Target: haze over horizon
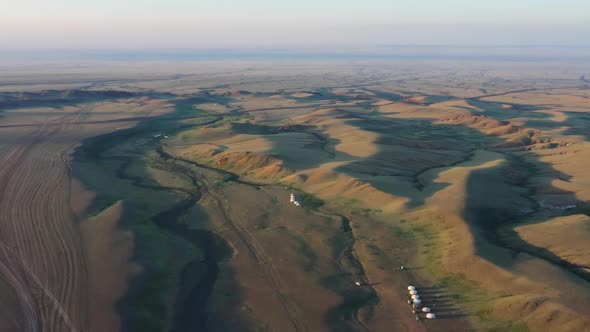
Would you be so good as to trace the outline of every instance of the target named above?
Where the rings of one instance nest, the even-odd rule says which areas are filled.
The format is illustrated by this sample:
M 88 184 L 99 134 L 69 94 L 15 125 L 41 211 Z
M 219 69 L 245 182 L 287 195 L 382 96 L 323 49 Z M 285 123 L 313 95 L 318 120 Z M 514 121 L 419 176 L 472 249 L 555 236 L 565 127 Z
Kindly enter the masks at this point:
M 538 1 L 531 0 L 480 2 L 461 0 L 445 1 L 425 0 L 416 2 L 372 0 L 362 2 L 329 0 L 276 2 L 267 0 L 241 1 L 234 0 L 202 1 L 175 0 L 167 1 L 117 1 L 29 0 L 5 3 L 0 19 L 0 43 L 5 50 L 44 50 L 67 49 L 116 50 L 152 49 L 283 48 L 329 49 L 335 47 L 348 48 L 395 44 L 424 45 L 561 45 L 588 46 L 588 39 L 581 37 L 590 34 L 590 3 L 579 0 L 552 1 L 548 0 Z

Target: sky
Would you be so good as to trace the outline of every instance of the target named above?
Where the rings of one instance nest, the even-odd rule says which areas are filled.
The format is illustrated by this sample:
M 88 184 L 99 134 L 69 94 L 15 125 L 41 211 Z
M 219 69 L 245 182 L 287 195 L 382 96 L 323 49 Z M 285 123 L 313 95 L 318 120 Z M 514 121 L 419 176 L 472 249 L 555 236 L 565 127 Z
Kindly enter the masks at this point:
M 3 0 L 0 16 L 0 47 L 11 49 L 180 49 L 283 47 L 352 47 L 405 44 L 419 45 L 444 44 L 479 45 L 569 45 L 590 44 L 590 0 L 412 0 L 300 0 L 296 1 L 270 0 Z

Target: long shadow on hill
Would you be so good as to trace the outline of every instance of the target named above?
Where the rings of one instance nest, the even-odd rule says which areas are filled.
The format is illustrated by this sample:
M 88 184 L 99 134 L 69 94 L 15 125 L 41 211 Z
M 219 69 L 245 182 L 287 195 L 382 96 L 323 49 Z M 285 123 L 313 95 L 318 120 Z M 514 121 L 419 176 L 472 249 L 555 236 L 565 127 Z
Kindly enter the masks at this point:
M 370 93 L 375 97 L 388 100 L 395 102 L 406 102 L 412 104 L 412 102 L 409 102 L 408 97 L 395 93 L 387 92 L 379 90 L 371 89 L 362 89 Z M 419 104 L 426 105 L 430 105 L 456 99 L 456 97 L 449 96 L 445 95 L 426 95 L 420 94 L 420 96 L 424 97 L 422 102 Z M 414 92 L 405 91 L 403 92 L 410 96 L 417 95 Z
M 275 126 L 271 126 L 255 124 L 248 122 L 243 123 L 231 123 L 231 127 L 232 131 L 241 134 L 264 135 L 269 135 L 282 133 L 297 132 L 304 132 L 310 130 L 314 128 L 313 126 L 305 125 L 293 125 Z
M 241 110 L 242 113 L 255 112 L 260 112 L 282 110 L 313 108 L 324 108 L 337 107 L 341 104 L 349 103 L 351 107 L 371 108 L 371 105 L 374 101 L 369 94 L 359 94 L 352 96 L 344 94 L 337 94 L 332 91 L 332 88 L 327 87 L 325 88 L 320 88 L 309 91 L 300 91 L 309 94 L 309 96 L 303 97 L 295 97 L 289 94 L 281 94 L 286 98 L 296 101 L 298 105 L 290 106 L 264 107 L 255 109 Z M 250 93 L 258 97 L 267 97 L 275 94 L 261 93 Z
M 512 226 L 521 223 L 526 220 L 530 212 L 525 212 L 530 209 L 523 203 L 522 209 L 512 208 L 504 208 L 502 204 L 496 204 L 498 200 L 505 198 L 502 193 L 493 193 L 484 189 L 486 181 L 494 177 L 498 181 L 503 182 L 515 190 L 528 187 L 529 179 L 541 169 L 552 177 L 568 181 L 571 177 L 538 160 L 534 159 L 534 164 L 526 162 L 518 156 L 507 154 L 508 160 L 508 165 L 501 165 L 471 172 L 467 184 L 467 198 L 464 214 L 465 219 L 476 236 L 481 235 L 491 244 L 508 250 L 513 255 L 499 255 L 490 251 L 490 248 L 480 241 L 475 241 L 477 255 L 501 267 L 508 268 L 513 264 L 513 257 L 522 251 L 530 255 L 547 261 L 575 274 L 585 280 L 590 282 L 590 273 L 586 271 L 588 267 L 572 263 L 546 249 L 532 245 L 521 238 Z M 541 130 L 550 130 L 565 127 L 569 128 L 561 134 L 566 135 L 579 135 L 584 136 L 586 140 L 590 140 L 590 132 L 589 128 L 590 116 L 577 112 L 564 112 L 568 117 L 564 122 L 556 122 L 551 120 L 552 115 L 534 111 L 547 109 L 549 108 L 526 105 L 510 104 L 510 109 L 501 106 L 507 103 L 486 102 L 478 100 L 468 100 L 469 104 L 484 110 L 487 116 L 500 120 L 509 120 L 519 117 L 527 118 L 526 126 Z M 549 191 L 560 192 L 563 197 L 567 197 L 567 201 L 581 206 L 585 206 L 583 202 L 577 200 L 575 194 L 551 186 L 550 181 L 546 181 L 544 185 L 553 187 Z M 523 201 L 528 201 L 535 210 L 539 208 L 532 199 L 533 189 L 529 187 L 528 192 L 520 195 Z M 583 209 L 561 212 L 560 214 L 584 213 Z M 499 138 L 487 138 L 494 145 L 498 143 Z M 528 154 L 528 158 L 535 158 L 533 154 Z
M 379 137 L 376 142 L 379 149 L 375 155 L 336 168 L 336 170 L 370 184 L 381 191 L 400 197 L 405 197 L 409 199 L 409 206 L 413 207 L 423 204 L 420 191 L 427 185 L 431 188 L 436 187 L 437 191 L 444 188 L 446 184 L 423 183 L 422 174 L 435 169 L 452 166 L 470 160 L 474 150 L 488 144 L 489 139 L 479 132 L 466 127 L 432 124 L 429 120 L 415 119 L 395 119 L 369 116 L 365 117 L 357 115 L 346 123 L 360 129 L 377 133 Z
M 402 95 L 394 93 L 386 92 L 378 90 L 372 89 L 363 89 L 366 91 L 373 94 L 375 97 L 388 100 L 395 101 L 400 101 L 404 98 Z
M 476 99 L 466 99 L 467 103 L 479 109 L 483 110 L 484 114 L 497 120 L 504 121 L 523 117 L 529 119 L 533 119 L 537 120 L 542 119 L 547 119 L 552 116 L 548 114 L 535 111 L 550 109 L 548 107 L 529 105 L 484 101 Z
M 440 190 L 445 188 L 447 184 L 433 183 L 424 183 L 420 175 L 438 168 L 449 167 L 470 160 L 474 150 L 503 142 L 499 139 L 486 136 L 476 130 L 460 126 L 436 125 L 427 120 L 417 119 L 392 119 L 375 116 L 374 113 L 366 113 L 340 110 L 341 114 L 333 117 L 346 120 L 346 124 L 368 131 L 378 133 L 379 137 L 376 142 L 380 150 L 374 155 L 336 168 L 335 170 L 367 183 L 382 191 L 393 195 L 410 199 L 409 205 L 414 207 L 423 203 L 420 192 L 426 186 Z M 285 162 L 286 166 L 291 166 L 289 159 L 302 157 L 285 155 L 289 142 L 273 139 L 273 135 L 281 133 L 303 133 L 311 135 L 316 143 L 311 144 L 303 148 L 325 151 L 327 155 L 318 155 L 304 160 L 308 169 L 318 167 L 329 161 L 334 154 L 327 145 L 337 145 L 340 141 L 322 135 L 320 130 L 312 126 L 267 126 L 249 123 L 233 123 L 232 131 L 243 134 L 263 135 L 274 144 L 270 154 L 275 154 Z M 342 159 L 359 159 L 359 158 L 339 152 Z M 410 194 L 408 190 L 416 192 Z
M 577 112 L 564 112 L 568 116 L 568 120 L 560 124 L 570 127 L 562 133 L 565 135 L 576 135 L 583 136 L 586 141 L 590 141 L 590 114 L 583 113 Z
M 475 238 L 476 254 L 497 266 L 509 269 L 514 263 L 513 258 L 522 252 L 546 261 L 574 274 L 589 282 L 590 276 L 581 266 L 567 261 L 546 249 L 537 247 L 523 240 L 511 227 L 528 219 L 532 210 L 540 209 L 530 197 L 533 193 L 528 181 L 540 169 L 554 177 L 567 180 L 569 177 L 537 159 L 533 154 L 527 155 L 532 164 L 518 158 L 518 153 L 493 148 L 507 141 L 499 137 L 487 136 L 476 130 L 462 126 L 444 125 L 435 125 L 426 120 L 414 119 L 395 119 L 381 118 L 349 112 L 347 124 L 379 134 L 379 151 L 373 156 L 336 168 L 340 172 L 369 183 L 380 190 L 412 200 L 411 206 L 421 205 L 424 200 L 408 194 L 408 187 L 413 187 L 418 191 L 426 185 L 431 188 L 435 185 L 435 192 L 443 189 L 446 184 L 421 183 L 420 175 L 428 171 L 455 165 L 469 160 L 473 151 L 479 149 L 495 150 L 506 155 L 507 163 L 495 167 L 472 171 L 467 182 L 464 216 Z M 500 103 L 476 102 L 473 106 L 482 108 L 490 118 L 507 121 L 520 116 L 529 119 L 527 124 L 540 129 L 553 129 L 567 125 L 566 135 L 583 135 L 587 141 L 590 137 L 589 117 L 581 113 L 565 112 L 571 117 L 564 122 L 553 122 L 549 114 L 534 112 L 544 108 L 530 106 L 514 105 L 510 108 L 502 108 Z M 504 183 L 509 193 L 493 192 L 484 185 L 491 182 Z M 411 186 L 386 185 L 383 178 L 394 178 L 409 182 Z M 504 199 L 512 197 L 523 205 L 500 204 L 500 199 Z M 562 195 L 575 200 L 573 193 L 562 191 Z
M 233 133 L 241 134 L 261 135 L 271 142 L 272 146 L 269 154 L 277 157 L 283 161 L 285 166 L 291 169 L 298 170 L 300 165 L 305 164 L 307 168 L 315 168 L 328 161 L 334 157 L 334 152 L 329 149 L 327 145 L 334 144 L 338 144 L 338 140 L 329 138 L 321 134 L 320 130 L 314 126 L 306 125 L 279 125 L 275 126 L 254 124 L 249 122 L 244 123 L 231 123 L 231 129 Z M 293 147 L 293 142 L 279 137 L 279 134 L 297 133 L 309 136 L 309 142 L 300 150 L 303 152 L 309 150 L 316 153 L 309 153 L 304 155 L 287 153 L 286 151 L 290 151 Z
M 485 115 L 498 120 L 511 120 L 517 118 L 525 118 L 526 122 L 524 127 L 540 130 L 553 130 L 565 127 L 569 128 L 562 133 L 564 135 L 577 135 L 584 136 L 586 141 L 590 141 L 590 115 L 582 112 L 568 111 L 558 111 L 565 114 L 568 117 L 562 122 L 552 121 L 553 115 L 546 113 L 536 112 L 542 110 L 549 110 L 551 107 L 493 102 L 484 101 L 473 99 L 467 100 L 469 104 L 482 110 Z M 510 105 L 509 109 L 501 105 Z M 479 112 L 469 109 L 475 113 Z
M 528 214 L 513 208 L 506 208 L 489 197 L 498 197 L 499 192 L 490 192 L 482 189 L 491 177 L 498 181 L 502 181 L 508 186 L 507 190 L 515 190 L 527 186 L 528 179 L 535 174 L 537 168 L 523 161 L 511 158 L 507 167 L 502 165 L 487 169 L 475 170 L 469 176 L 466 188 L 467 192 L 467 199 L 464 211 L 464 217 L 475 236 L 481 235 L 491 244 L 509 250 L 512 255 L 500 255 L 492 252 L 488 246 L 480 241 L 475 241 L 477 255 L 503 268 L 510 268 L 513 263 L 514 256 L 522 252 L 547 261 L 575 274 L 586 281 L 590 281 L 590 273 L 584 270 L 590 267 L 572 263 L 544 248 L 535 246 L 522 239 L 512 227 L 526 220 Z M 511 172 L 512 178 L 502 176 L 502 168 L 509 168 L 520 169 L 520 176 L 514 177 L 514 171 Z M 562 195 L 567 196 L 571 201 L 575 201 L 575 194 L 561 190 Z M 568 176 L 553 169 L 555 176 L 568 179 Z M 528 200 L 529 192 L 521 196 L 522 200 Z M 551 166 L 539 164 L 545 169 Z
M 416 206 L 422 204 L 424 199 L 417 199 L 408 195 L 406 186 L 399 188 L 383 185 L 383 177 L 398 177 L 411 179 L 417 189 L 425 185 L 432 188 L 433 183 L 420 183 L 419 175 L 430 170 L 451 166 L 469 160 L 473 149 L 494 149 L 493 147 L 505 142 L 500 137 L 487 136 L 476 130 L 462 126 L 442 125 L 433 125 L 429 121 L 406 119 L 370 119 L 356 116 L 348 124 L 381 134 L 378 140 L 380 149 L 375 155 L 340 167 L 336 170 L 371 184 L 378 189 L 394 195 L 414 199 L 409 205 Z M 524 252 L 557 265 L 580 276 L 586 280 L 590 280 L 588 274 L 582 270 L 583 267 L 566 261 L 545 249 L 536 247 L 523 240 L 510 227 L 523 221 L 538 207 L 530 198 L 531 192 L 523 192 L 516 194 L 515 199 L 520 199 L 524 205 L 520 208 L 513 206 L 507 208 L 502 204 L 497 203 L 493 197 L 506 199 L 502 193 L 494 193 L 487 190 L 484 184 L 493 176 L 495 181 L 506 182 L 515 193 L 522 188 L 527 188 L 529 179 L 539 168 L 557 178 L 567 180 L 569 177 L 537 159 L 532 165 L 507 151 L 497 150 L 507 156 L 508 164 L 493 168 L 473 171 L 468 179 L 467 190 L 467 199 L 464 216 L 476 237 L 482 235 L 487 241 L 512 253 Z M 508 267 L 513 263 L 509 255 L 499 256 L 491 252 L 484 242 L 475 241 L 476 253 L 481 257 L 499 266 Z M 449 158 L 429 159 L 428 154 L 440 157 L 441 151 L 453 151 L 450 155 L 442 154 Z M 448 184 L 435 184 L 435 192 L 443 189 Z M 510 229 L 510 236 L 502 236 L 498 233 L 500 229 L 505 233 Z M 575 200 L 573 192 L 561 192 Z M 402 151 L 393 147 L 404 147 Z M 528 158 L 535 158 L 531 153 Z
M 324 88 L 320 88 L 308 91 L 302 91 L 300 92 L 309 94 L 308 96 L 302 97 L 295 97 L 291 95 L 284 95 L 288 98 L 294 100 L 299 104 L 304 104 L 315 103 L 317 107 L 322 104 L 327 107 L 338 103 L 349 103 L 354 102 L 356 103 L 370 100 L 370 96 L 366 94 L 357 94 L 353 96 L 349 95 L 341 94 L 337 94 L 332 91 L 332 88 L 326 87 Z

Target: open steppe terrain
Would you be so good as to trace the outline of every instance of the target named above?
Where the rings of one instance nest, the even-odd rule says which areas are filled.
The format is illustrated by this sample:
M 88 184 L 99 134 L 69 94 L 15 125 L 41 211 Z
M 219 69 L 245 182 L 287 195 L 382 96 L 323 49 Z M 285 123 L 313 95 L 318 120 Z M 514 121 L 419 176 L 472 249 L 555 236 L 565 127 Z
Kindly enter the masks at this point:
M 6 76 L 0 87 L 0 330 L 29 331 L 582 331 L 590 330 L 590 260 L 586 244 L 590 237 L 590 142 L 590 75 L 574 65 L 541 65 L 498 63 L 376 63 L 328 61 L 324 63 L 188 63 L 183 67 L 126 67 L 120 63 L 102 67 L 69 68 L 64 74 L 17 72 Z M 407 284 L 417 285 L 423 300 L 437 314 L 437 320 L 416 319 L 407 303 Z M 288 201 L 291 193 L 301 202 L 301 208 Z

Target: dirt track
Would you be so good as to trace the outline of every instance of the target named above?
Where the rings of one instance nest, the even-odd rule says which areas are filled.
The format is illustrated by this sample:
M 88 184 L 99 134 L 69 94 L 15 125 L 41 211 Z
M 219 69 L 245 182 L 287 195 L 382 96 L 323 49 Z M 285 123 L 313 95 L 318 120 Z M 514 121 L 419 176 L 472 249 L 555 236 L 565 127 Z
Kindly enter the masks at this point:
M 5 152 L 0 162 L 0 223 L 2 244 L 11 249 L 13 260 L 2 259 L 7 274 L 12 274 L 16 282 L 13 287 L 25 287 L 17 292 L 25 298 L 20 300 L 31 305 L 23 319 L 29 329 L 58 331 L 75 329 L 71 322 L 73 318 L 78 323 L 86 320 L 83 314 L 84 308 L 84 297 L 85 263 L 75 225 L 75 218 L 69 206 L 69 181 L 68 168 L 60 158 L 60 154 L 69 147 L 69 143 L 59 142 L 60 136 L 68 129 L 67 125 L 53 126 L 49 123 L 41 126 L 22 138 Z M 78 119 L 84 115 L 84 109 L 58 119 L 62 121 Z M 31 284 L 41 290 L 31 294 Z M 27 280 L 27 285 L 19 284 L 18 280 Z
M 87 136 L 113 129 L 120 124 L 96 126 L 79 124 L 91 119 L 95 107 L 91 105 L 73 109 L 64 115 L 46 117 L 44 123 L 31 123 L 25 127 L 0 129 L 0 192 L 0 279 L 8 285 L 0 295 L 5 300 L 19 305 L 10 316 L 0 318 L 0 326 L 9 330 L 26 331 L 73 331 L 88 330 L 90 326 L 88 290 L 87 259 L 78 227 L 80 220 L 71 207 L 70 169 L 68 162 L 68 151 Z M 2 120 L 8 124 L 22 124 L 22 118 L 17 111 Z

